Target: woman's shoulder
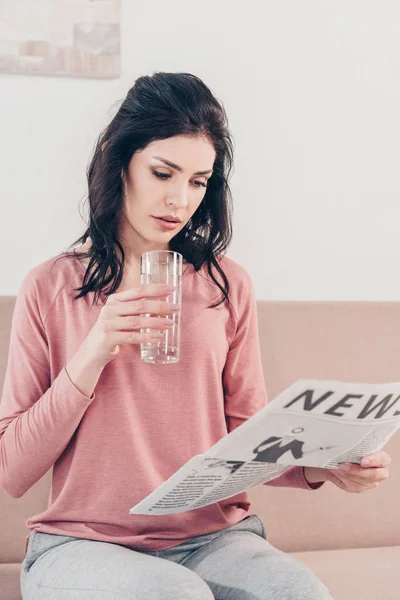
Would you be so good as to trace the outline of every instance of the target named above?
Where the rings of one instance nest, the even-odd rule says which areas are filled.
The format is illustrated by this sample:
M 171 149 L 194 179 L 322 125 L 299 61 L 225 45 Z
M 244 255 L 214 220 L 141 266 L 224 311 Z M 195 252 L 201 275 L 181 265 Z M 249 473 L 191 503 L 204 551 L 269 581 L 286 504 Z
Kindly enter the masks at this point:
M 225 255 L 217 258 L 220 267 L 224 273 L 228 281 L 229 287 L 229 305 L 233 310 L 236 317 L 246 311 L 253 302 L 255 292 L 253 283 L 251 277 L 246 268 L 235 260 Z M 217 278 L 220 283 L 223 284 L 221 274 L 218 274 Z
M 228 279 L 230 285 L 242 287 L 243 285 L 248 286 L 252 286 L 252 280 L 250 275 L 246 268 L 233 259 L 225 255 L 218 257 L 218 262 L 221 268 L 225 273 Z
M 75 282 L 79 273 L 78 260 L 73 251 L 66 251 L 58 254 L 47 259 L 36 265 L 26 272 L 20 287 L 19 294 L 28 295 L 35 295 L 44 298 L 54 298 L 59 292 L 64 287 L 73 281 Z

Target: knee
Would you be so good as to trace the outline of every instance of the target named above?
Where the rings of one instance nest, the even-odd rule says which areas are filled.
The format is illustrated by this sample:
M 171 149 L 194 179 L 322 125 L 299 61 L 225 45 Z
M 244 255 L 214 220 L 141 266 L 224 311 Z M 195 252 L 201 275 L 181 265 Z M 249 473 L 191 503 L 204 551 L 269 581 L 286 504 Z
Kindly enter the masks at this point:
M 285 598 L 287 600 L 333 600 L 328 589 L 318 577 L 313 573 L 311 569 L 299 562 L 295 567 L 288 570 L 279 597 Z
M 194 577 L 189 576 L 170 583 L 168 592 L 173 595 L 174 600 L 214 600 L 214 596 L 210 588 L 200 577 L 193 573 L 190 574 Z
M 178 565 L 173 564 L 176 569 L 169 569 L 166 577 L 161 582 L 159 577 L 153 578 L 153 583 L 158 593 L 162 590 L 164 590 L 165 597 L 172 598 L 175 600 L 214 600 L 214 596 L 210 588 L 202 578 L 188 568 Z M 153 596 L 151 593 L 146 596 L 146 600 L 150 597 L 159 597 L 156 593 Z

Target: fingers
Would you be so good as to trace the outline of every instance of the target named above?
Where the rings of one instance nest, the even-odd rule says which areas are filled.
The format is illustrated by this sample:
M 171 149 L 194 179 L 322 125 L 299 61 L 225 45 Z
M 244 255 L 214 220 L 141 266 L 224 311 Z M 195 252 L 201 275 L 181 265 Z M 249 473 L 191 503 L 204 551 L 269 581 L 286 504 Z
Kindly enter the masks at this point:
M 113 329 L 117 331 L 127 331 L 145 329 L 166 330 L 171 328 L 175 323 L 173 318 L 168 318 L 148 317 L 136 315 L 130 315 L 117 317 L 113 320 Z
M 359 481 L 354 480 L 356 479 L 351 479 L 346 476 L 341 474 L 339 470 L 330 470 L 330 475 L 329 480 L 341 489 L 349 493 L 361 493 L 371 489 L 376 488 L 379 484 L 379 482 L 372 482 L 367 480 Z
M 329 480 L 341 489 L 347 492 L 359 493 L 371 489 L 378 487 L 380 483 L 389 478 L 389 466 L 391 462 L 391 457 L 382 450 L 361 459 L 360 464 L 346 463 L 340 464 L 338 469 L 327 469 Z
M 330 470 L 330 480 L 341 489 L 347 492 L 359 493 L 378 487 L 380 483 L 389 477 L 389 472 L 388 467 L 363 468 L 360 465 L 348 463 L 342 463 L 338 469 Z
M 148 343 L 155 339 L 158 340 L 162 340 L 164 336 L 163 332 L 159 331 L 155 331 L 148 333 L 143 333 L 139 331 L 113 331 L 110 337 L 111 342 L 113 345 L 128 344 L 137 344 Z
M 120 316 L 152 314 L 153 315 L 171 315 L 180 311 L 180 307 L 174 304 L 164 300 L 163 301 L 157 300 L 140 299 L 135 301 L 126 301 L 113 305 L 113 313 Z
M 382 450 L 361 459 L 361 467 L 388 467 L 391 463 L 391 457 L 385 452 Z
M 173 314 L 179 311 L 180 307 L 168 300 L 168 296 L 173 295 L 176 286 L 167 286 L 163 284 L 147 284 L 138 288 L 134 288 L 110 295 L 104 308 L 106 313 L 116 314 L 120 316 L 152 314 L 168 315 Z M 157 300 L 151 298 L 163 298 Z
M 379 468 L 380 467 L 372 468 L 364 468 L 357 465 L 350 465 L 348 470 L 344 470 L 343 467 L 348 467 L 347 463 L 340 465 L 339 470 L 345 477 L 361 483 L 375 482 L 379 482 L 388 479 L 389 475 L 389 471 L 387 467 Z
M 144 297 L 160 297 L 173 294 L 176 289 L 176 286 L 155 283 L 153 284 L 144 284 L 137 288 L 133 288 L 118 292 L 115 293 L 109 296 L 108 300 L 110 303 L 132 301 L 140 299 Z

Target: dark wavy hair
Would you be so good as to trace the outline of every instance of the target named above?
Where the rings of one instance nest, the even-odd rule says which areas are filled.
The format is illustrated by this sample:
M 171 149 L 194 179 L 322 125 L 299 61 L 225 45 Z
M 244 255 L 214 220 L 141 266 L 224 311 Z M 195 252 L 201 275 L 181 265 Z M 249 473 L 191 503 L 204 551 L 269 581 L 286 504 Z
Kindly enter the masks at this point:
M 190 73 L 177 73 L 157 72 L 152 75 L 139 77 L 128 92 L 114 117 L 98 138 L 93 155 L 87 170 L 89 215 L 89 225 L 84 234 L 68 248 L 84 243 L 90 236 L 91 246 L 87 252 L 78 254 L 81 259 L 90 259 L 80 288 L 74 290 L 79 292 L 75 300 L 93 291 L 96 303 L 101 293 L 109 295 L 117 291 L 122 281 L 125 257 L 123 248 L 117 237 L 117 229 L 124 198 L 122 172 L 126 173 L 133 154 L 153 141 L 178 135 L 207 136 L 216 151 L 216 157 L 203 200 L 189 221 L 176 236 L 171 239 L 169 248 L 181 253 L 186 261 L 192 264 L 197 272 L 205 262 L 209 276 L 222 292 L 220 299 L 208 308 L 213 308 L 225 301 L 229 302 L 229 282 L 217 259 L 225 253 L 232 236 L 232 199 L 228 181 L 233 164 L 233 144 L 224 108 L 201 79 Z M 222 283 L 214 276 L 213 267 L 220 274 Z

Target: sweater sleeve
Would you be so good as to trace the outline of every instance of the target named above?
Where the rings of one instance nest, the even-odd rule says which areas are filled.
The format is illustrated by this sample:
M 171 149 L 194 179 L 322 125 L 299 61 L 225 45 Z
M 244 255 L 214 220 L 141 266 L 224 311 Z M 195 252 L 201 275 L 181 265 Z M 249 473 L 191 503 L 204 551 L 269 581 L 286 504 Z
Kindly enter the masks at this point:
M 12 320 L 8 359 L 0 408 L 0 487 L 12 496 L 20 497 L 49 470 L 67 446 L 87 408 L 94 398 L 85 397 L 73 384 L 64 367 L 51 383 L 49 356 L 49 343 L 44 324 L 44 305 L 52 305 L 43 296 L 54 292 L 47 281 L 38 286 L 38 277 L 34 268 L 24 279 L 17 297 Z
M 236 330 L 230 344 L 223 373 L 223 382 L 225 402 L 225 410 L 228 432 L 232 431 L 266 405 L 268 400 L 264 378 L 259 339 L 256 302 L 254 286 L 248 273 L 242 268 L 243 276 L 238 284 L 237 292 L 233 294 L 234 311 L 236 315 Z M 316 489 L 316 486 L 309 485 L 304 475 L 304 469 L 300 466 L 293 466 L 282 475 L 266 483 L 265 485 L 285 487 L 294 487 L 306 489 Z

